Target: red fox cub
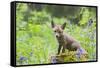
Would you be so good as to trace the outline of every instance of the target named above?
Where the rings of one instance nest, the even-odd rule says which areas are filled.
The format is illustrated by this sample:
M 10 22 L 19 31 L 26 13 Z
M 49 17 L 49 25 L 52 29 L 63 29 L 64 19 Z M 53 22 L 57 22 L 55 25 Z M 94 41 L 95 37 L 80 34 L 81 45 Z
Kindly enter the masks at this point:
M 83 53 L 86 53 L 86 51 L 81 47 L 80 43 L 77 41 L 72 37 L 66 33 L 64 32 L 64 29 L 66 25 L 66 23 L 64 23 L 63 25 L 57 25 L 57 24 L 55 24 L 52 20 L 51 25 L 52 27 L 59 44 L 59 47 L 58 47 L 58 53 L 57 54 L 59 54 L 61 50 L 63 54 L 65 52 L 65 49 L 68 49 L 69 51 L 79 51 Z M 63 48 L 62 48 L 63 47 Z M 83 52 L 82 51 L 83 51 Z

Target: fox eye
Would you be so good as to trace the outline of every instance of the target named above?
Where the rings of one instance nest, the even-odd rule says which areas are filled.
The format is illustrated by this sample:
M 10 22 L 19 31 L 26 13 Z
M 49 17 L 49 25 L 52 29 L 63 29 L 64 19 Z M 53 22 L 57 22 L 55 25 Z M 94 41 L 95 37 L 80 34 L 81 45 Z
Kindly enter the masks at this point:
M 58 32 L 61 33 L 61 32 L 62 31 Z
M 56 32 L 55 30 L 54 32 Z
M 62 31 L 59 31 L 59 33 L 62 33 Z

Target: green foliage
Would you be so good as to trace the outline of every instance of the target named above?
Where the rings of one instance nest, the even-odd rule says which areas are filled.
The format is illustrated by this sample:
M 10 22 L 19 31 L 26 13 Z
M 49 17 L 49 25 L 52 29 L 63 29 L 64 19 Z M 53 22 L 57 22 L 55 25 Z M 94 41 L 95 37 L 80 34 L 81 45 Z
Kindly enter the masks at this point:
M 42 7 L 41 10 L 36 10 L 36 9 L 33 4 L 33 8 L 30 8 L 29 4 L 19 3 L 18 2 L 16 9 L 16 33 L 17 37 L 16 42 L 16 61 L 17 65 L 37 64 L 42 64 L 51 63 L 50 60 L 51 55 L 55 55 L 57 52 L 58 47 L 58 43 L 52 30 L 51 26 L 51 22 L 50 22 L 52 18 L 51 16 L 54 15 L 53 18 L 54 22 L 57 24 L 62 24 L 66 21 L 67 24 L 65 29 L 64 31 L 70 35 L 72 36 L 79 41 L 81 45 L 88 53 L 88 59 L 86 60 L 85 61 L 89 61 L 96 60 L 96 16 L 96 9 L 91 7 L 91 8 L 84 7 L 80 8 L 77 8 L 76 11 L 72 11 L 70 12 L 67 10 L 72 10 L 71 7 L 69 9 L 67 6 L 66 10 L 65 9 L 65 7 L 60 9 L 64 10 L 65 10 L 64 12 L 62 11 L 63 12 L 59 13 L 59 15 L 63 14 L 62 15 L 67 11 L 68 12 L 64 15 L 68 14 L 68 17 L 58 17 L 58 12 L 56 13 L 59 7 L 53 8 L 56 6 L 51 6 L 51 8 L 49 9 L 48 6 L 44 6 L 42 5 L 43 9 Z M 68 54 L 72 54 L 72 55 L 69 56 L 64 58 L 64 62 L 73 62 L 78 60 L 71 52 Z M 78 18 L 79 20 L 79 24 L 75 24 L 75 21 L 69 22 L 70 18 Z M 87 22 L 91 19 L 89 18 L 93 18 L 93 24 Z M 81 59 L 77 61 L 83 61 L 85 60 L 83 60 Z M 50 10 L 52 7 L 52 9 L 51 11 L 48 11 L 48 9 Z M 82 14 L 81 19 L 80 16 L 79 18 L 80 14 Z M 90 24 L 92 25 L 87 25 Z

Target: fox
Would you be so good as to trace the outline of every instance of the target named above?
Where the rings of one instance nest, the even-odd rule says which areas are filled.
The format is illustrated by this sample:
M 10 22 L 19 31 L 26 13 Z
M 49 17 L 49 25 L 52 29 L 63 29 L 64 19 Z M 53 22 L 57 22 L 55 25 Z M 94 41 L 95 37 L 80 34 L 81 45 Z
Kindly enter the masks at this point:
M 67 33 L 64 32 L 64 30 L 66 26 L 66 21 L 64 24 L 60 25 L 54 23 L 52 19 L 51 24 L 51 26 L 53 30 L 59 44 L 58 49 L 57 55 L 61 54 L 60 53 L 60 52 L 65 53 L 65 49 L 67 49 L 69 51 L 79 51 L 84 54 L 87 54 L 86 50 L 82 48 L 80 43 L 74 38 Z

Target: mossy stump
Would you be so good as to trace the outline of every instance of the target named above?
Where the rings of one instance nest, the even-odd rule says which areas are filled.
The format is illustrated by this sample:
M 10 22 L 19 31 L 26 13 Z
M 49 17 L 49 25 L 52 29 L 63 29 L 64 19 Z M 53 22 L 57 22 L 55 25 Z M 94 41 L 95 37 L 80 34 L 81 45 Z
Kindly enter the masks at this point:
M 77 54 L 76 51 L 69 51 L 71 52 L 62 53 L 58 55 L 54 55 L 50 57 L 50 62 L 53 63 L 58 63 L 71 62 L 77 62 L 84 61 L 88 61 L 88 54 Z

